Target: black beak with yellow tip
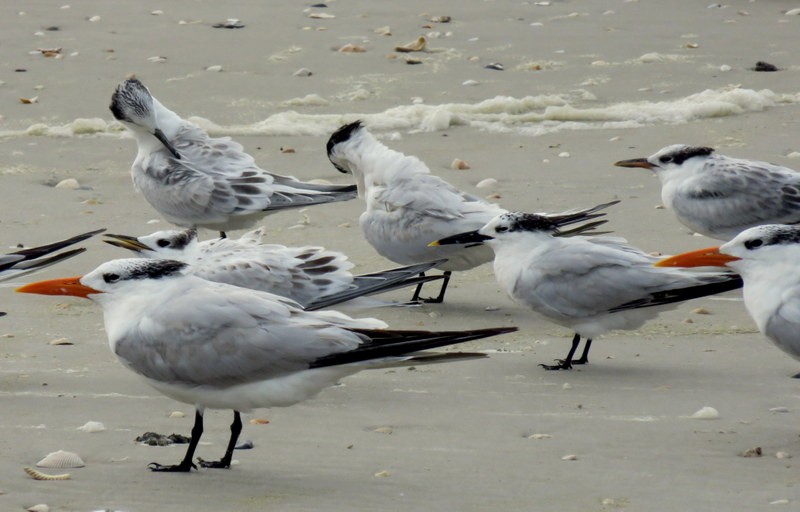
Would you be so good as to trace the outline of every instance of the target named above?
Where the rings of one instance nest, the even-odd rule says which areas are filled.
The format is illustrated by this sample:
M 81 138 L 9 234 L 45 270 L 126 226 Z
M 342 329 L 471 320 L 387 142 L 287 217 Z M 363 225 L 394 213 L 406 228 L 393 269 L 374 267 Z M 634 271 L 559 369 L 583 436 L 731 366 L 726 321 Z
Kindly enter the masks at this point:
M 111 234 L 106 234 L 105 236 L 112 239 L 110 240 L 103 240 L 104 242 L 114 246 L 130 250 L 136 252 L 149 251 L 153 249 L 140 242 L 137 237 L 125 235 Z

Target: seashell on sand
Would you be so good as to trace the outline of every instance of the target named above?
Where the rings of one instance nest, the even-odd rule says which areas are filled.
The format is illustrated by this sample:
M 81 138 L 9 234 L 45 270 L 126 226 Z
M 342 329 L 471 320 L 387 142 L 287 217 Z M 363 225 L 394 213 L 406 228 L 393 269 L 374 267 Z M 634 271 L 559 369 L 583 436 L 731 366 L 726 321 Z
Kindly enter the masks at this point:
M 86 465 L 77 453 L 60 450 L 50 453 L 36 464 L 37 467 L 52 468 L 76 468 L 83 467 Z
M 43 473 L 35 469 L 27 466 L 23 468 L 24 472 L 30 476 L 35 480 L 43 481 L 62 480 L 67 480 L 71 478 L 71 475 L 68 473 L 55 475 L 51 475 Z
M 747 458 L 755 458 L 762 457 L 763 452 L 761 447 L 753 447 L 755 448 L 750 448 L 742 452 L 740 456 Z
M 48 512 L 50 511 L 50 507 L 46 504 L 38 504 L 27 508 L 26 511 L 29 512 Z
M 468 163 L 463 160 L 457 158 L 452 161 L 450 168 L 454 169 L 459 170 L 467 170 L 471 168 Z
M 260 418 L 254 418 L 249 421 L 250 424 L 257 425 L 263 425 L 268 424 L 271 422 L 269 420 Z
M 103 423 L 94 421 L 89 421 L 82 426 L 75 429 L 81 431 L 88 433 L 94 433 L 101 432 L 107 430 Z
M 719 419 L 719 412 L 715 409 L 713 407 L 705 406 L 691 415 L 691 419 Z
M 376 477 L 382 478 L 380 477 L 386 477 L 390 476 L 390 472 L 385 470 L 374 473 L 376 474 L 373 475 Z
M 415 65 L 422 64 L 423 61 L 421 59 L 409 56 L 405 58 L 405 63 L 409 65 Z
M 71 343 L 67 338 L 58 338 L 49 342 L 49 345 L 55 345 L 53 346 L 64 345 L 73 345 L 72 341 Z
M 416 52 L 420 52 L 425 51 L 426 47 L 426 40 L 424 36 L 420 36 L 417 40 L 407 43 L 407 44 L 395 47 L 395 51 L 405 53 Z
M 568 461 L 574 461 L 578 459 L 577 455 L 573 454 L 569 454 L 562 457 L 561 460 Z
M 76 179 L 72 178 L 68 178 L 63 180 L 62 180 L 55 185 L 55 188 L 74 190 L 80 188 L 80 184 Z
M 476 188 L 490 188 L 496 186 L 498 182 L 496 179 L 492 178 L 487 178 L 483 180 L 482 180 L 476 184 Z
M 392 434 L 393 430 L 391 427 L 379 427 L 375 429 L 374 428 L 373 432 L 387 434 Z
M 351 42 L 340 47 L 337 51 L 341 53 L 362 53 L 366 52 L 366 48 L 364 46 L 352 44 Z

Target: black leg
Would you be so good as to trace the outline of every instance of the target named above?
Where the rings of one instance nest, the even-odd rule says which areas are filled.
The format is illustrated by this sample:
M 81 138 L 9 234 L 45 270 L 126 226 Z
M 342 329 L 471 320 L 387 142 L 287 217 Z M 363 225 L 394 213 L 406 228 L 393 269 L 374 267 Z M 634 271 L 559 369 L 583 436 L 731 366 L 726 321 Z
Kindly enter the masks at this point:
M 202 468 L 222 468 L 229 469 L 230 467 L 234 448 L 242 429 L 242 424 L 240 414 L 238 411 L 234 411 L 234 420 L 230 427 L 231 434 L 225 454 L 219 461 L 205 461 L 198 457 L 198 462 Z
M 195 451 L 203 432 L 203 417 L 200 411 L 196 409 L 195 422 L 191 432 L 191 439 L 184 458 L 180 464 L 166 466 L 155 462 L 149 463 L 148 468 L 156 472 L 189 472 L 193 468 L 198 469 L 192 461 Z
M 222 239 L 228 238 L 227 237 L 226 232 L 224 231 L 219 231 L 220 237 Z
M 576 333 L 573 338 L 571 348 L 566 358 L 562 360 L 557 360 L 558 364 L 556 365 L 548 365 L 542 364 L 538 365 L 548 370 L 565 370 L 572 369 L 572 359 L 579 345 L 580 341 L 580 335 Z
M 585 343 L 584 349 L 582 354 L 580 358 L 571 362 L 574 365 L 581 365 L 588 364 L 588 355 L 592 343 L 592 339 L 587 339 Z
M 415 302 L 419 300 L 419 295 L 421 291 L 424 284 L 424 282 L 420 282 L 417 286 L 411 300 L 411 302 Z M 421 272 L 418 277 L 425 277 L 425 272 Z
M 445 294 L 451 275 L 451 271 L 445 271 L 442 275 L 442 285 L 438 296 L 434 298 L 420 298 L 419 296 L 424 283 L 418 284 L 412 297 L 411 302 L 434 303 L 442 303 L 444 299 Z M 420 273 L 420 277 L 424 277 L 425 273 Z

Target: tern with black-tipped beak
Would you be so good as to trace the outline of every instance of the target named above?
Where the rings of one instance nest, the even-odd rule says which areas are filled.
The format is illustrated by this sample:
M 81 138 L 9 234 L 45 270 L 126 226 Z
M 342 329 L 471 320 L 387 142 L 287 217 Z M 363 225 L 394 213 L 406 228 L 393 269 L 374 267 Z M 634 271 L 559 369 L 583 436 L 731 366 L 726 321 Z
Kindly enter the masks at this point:
M 279 210 L 354 199 L 357 194 L 355 186 L 320 184 L 301 181 L 293 177 L 279 175 L 261 169 L 241 145 L 227 137 L 212 138 L 202 129 L 163 106 L 137 78 L 129 78 L 120 84 L 113 93 L 110 108 L 115 118 L 133 133 L 138 145 L 138 152 L 131 169 L 134 186 L 167 221 L 182 227 L 202 227 L 219 231 L 224 238 L 226 231 L 249 227 L 268 213 Z
M 305 310 L 323 309 L 342 303 L 367 306 L 389 304 L 376 301 L 360 302 L 354 299 L 407 286 L 415 286 L 424 281 L 438 279 L 438 276 L 418 277 L 419 273 L 427 271 L 439 262 L 425 263 L 354 276 L 350 271 L 354 266 L 343 253 L 315 246 L 289 247 L 261 242 L 265 229 L 261 228 L 245 233 L 239 239 L 223 238 L 199 241 L 194 228 L 183 231 L 167 230 L 140 237 L 108 234 L 106 243 L 128 249 L 146 258 L 177 260 L 188 264 L 188 272 L 208 280 L 273 293 L 299 302 Z
M 85 251 L 85 248 L 72 249 L 61 253 L 53 254 L 57 251 L 81 242 L 105 231 L 105 228 L 78 235 L 56 242 L 45 245 L 28 248 L 6 254 L 0 255 L 0 281 L 5 281 L 38 271 L 59 262 L 77 255 Z
M 573 365 L 588 363 L 588 355 L 593 339 L 612 330 L 629 330 L 638 328 L 664 310 L 683 301 L 731 290 L 742 286 L 740 277 L 729 272 L 696 272 L 680 269 L 664 269 L 652 267 L 658 259 L 630 245 L 622 238 L 598 236 L 563 236 L 591 233 L 591 229 L 606 221 L 596 221 L 564 231 L 562 227 L 594 218 L 594 208 L 571 214 L 545 216 L 522 213 L 506 213 L 498 216 L 481 229 L 439 240 L 436 245 L 485 243 L 495 251 L 494 272 L 499 285 L 516 303 L 531 309 L 546 319 L 575 332 L 568 355 L 554 365 L 540 365 L 549 370 L 571 369 Z M 573 359 L 582 337 L 587 338 L 582 357 Z
M 218 461 L 199 461 L 201 466 L 209 468 L 229 468 L 234 447 L 242 428 L 240 413 L 258 408 L 289 406 L 310 398 L 342 378 L 367 368 L 413 365 L 484 357 L 481 353 L 424 352 L 431 349 L 515 331 L 513 327 L 441 332 L 388 330 L 384 322 L 372 318 L 356 319 L 334 311 L 305 312 L 298 303 L 280 296 L 221 283 L 214 283 L 186 273 L 186 264 L 178 261 L 136 258 L 110 261 L 84 276 L 32 283 L 16 290 L 25 293 L 87 297 L 102 306 L 109 346 L 123 364 L 168 397 L 195 406 L 196 412 L 190 443 L 182 461 L 176 465 L 149 464 L 152 471 L 187 472 L 194 468 L 194 453 L 203 432 L 203 414 L 206 408 L 234 410 L 229 442 L 224 456 Z
M 734 158 L 716 154 L 712 148 L 677 144 L 666 147 L 649 157 L 618 161 L 614 165 L 622 167 L 635 167 L 649 169 L 660 179 L 662 186 L 662 201 L 665 207 L 673 211 L 681 223 L 695 232 L 719 240 L 730 240 L 744 230 L 758 225 L 771 224 L 792 224 L 800 222 L 800 173 L 789 168 L 765 162 Z
M 722 246 L 702 249 L 672 256 L 657 263 L 658 267 L 727 267 L 740 274 L 744 282 L 743 293 L 745 307 L 761 332 L 779 348 L 794 358 L 800 360 L 800 226 L 782 225 L 765 225 L 747 229 Z

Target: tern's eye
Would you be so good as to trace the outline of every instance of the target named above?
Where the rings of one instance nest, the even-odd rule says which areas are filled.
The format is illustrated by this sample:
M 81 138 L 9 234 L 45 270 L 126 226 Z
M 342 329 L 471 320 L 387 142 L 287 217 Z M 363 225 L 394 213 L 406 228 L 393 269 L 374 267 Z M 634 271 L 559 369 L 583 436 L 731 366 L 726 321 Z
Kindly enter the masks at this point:
M 662 163 L 668 163 L 674 160 L 673 159 L 673 158 L 674 157 L 665 155 L 665 156 L 660 157 L 659 160 Z
M 171 243 L 167 240 L 165 239 L 160 239 L 156 242 L 159 247 L 164 248 L 169 246 L 170 244 Z
M 763 241 L 760 239 L 753 239 L 755 240 L 750 240 L 745 242 L 744 246 L 748 249 L 754 249 L 763 245 Z
M 120 280 L 120 276 L 118 274 L 110 273 L 105 273 L 107 274 L 103 274 L 103 280 L 107 283 L 112 283 L 116 282 Z
M 508 231 L 509 228 L 506 226 L 499 226 L 494 230 L 499 233 Z

